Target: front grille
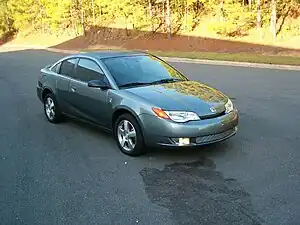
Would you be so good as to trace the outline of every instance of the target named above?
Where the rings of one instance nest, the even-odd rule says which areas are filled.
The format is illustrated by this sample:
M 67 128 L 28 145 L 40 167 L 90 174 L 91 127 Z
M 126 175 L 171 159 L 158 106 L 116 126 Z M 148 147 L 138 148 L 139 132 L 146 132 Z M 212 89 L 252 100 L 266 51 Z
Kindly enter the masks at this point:
M 220 140 L 227 137 L 231 135 L 235 132 L 236 128 L 232 128 L 234 129 L 231 129 L 221 133 L 215 134 L 199 137 L 196 138 L 196 142 L 197 144 L 199 143 L 203 143 L 215 141 Z
M 210 119 L 216 118 L 222 116 L 223 116 L 225 115 L 225 111 L 215 114 L 200 116 L 200 118 L 201 120 Z

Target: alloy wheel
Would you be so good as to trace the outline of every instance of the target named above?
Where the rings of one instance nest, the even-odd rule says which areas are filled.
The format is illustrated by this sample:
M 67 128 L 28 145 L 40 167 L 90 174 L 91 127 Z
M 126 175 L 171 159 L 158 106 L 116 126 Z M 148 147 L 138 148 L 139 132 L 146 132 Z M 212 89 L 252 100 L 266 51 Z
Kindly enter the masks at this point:
M 52 121 L 53 119 L 54 121 L 55 115 L 55 105 L 53 99 L 51 97 L 47 97 L 45 101 L 45 107 L 46 115 L 48 118 L 48 119 Z
M 134 127 L 130 121 L 126 120 L 122 120 L 119 124 L 117 130 L 117 132 L 118 140 L 121 146 L 124 150 L 129 152 L 133 150 L 135 148 L 136 144 L 136 131 Z

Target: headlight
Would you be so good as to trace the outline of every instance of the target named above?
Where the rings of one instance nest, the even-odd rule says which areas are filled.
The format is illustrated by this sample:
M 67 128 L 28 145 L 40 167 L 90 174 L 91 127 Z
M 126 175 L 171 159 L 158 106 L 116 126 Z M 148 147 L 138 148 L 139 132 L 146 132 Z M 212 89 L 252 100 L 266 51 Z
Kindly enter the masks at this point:
M 172 120 L 175 122 L 179 122 L 183 123 L 184 122 L 196 120 L 200 120 L 199 116 L 195 113 L 194 112 L 180 111 L 165 111 L 161 109 L 155 108 L 153 108 L 153 110 L 158 117 Z
M 226 111 L 224 112 L 229 113 L 232 111 L 233 111 L 233 108 L 234 110 L 233 103 L 232 102 L 229 98 L 228 101 L 225 105 L 225 107 Z
M 194 120 L 198 120 L 200 119 L 198 115 L 193 112 L 179 111 L 165 111 L 166 113 L 170 118 L 172 120 L 176 122 L 185 122 Z

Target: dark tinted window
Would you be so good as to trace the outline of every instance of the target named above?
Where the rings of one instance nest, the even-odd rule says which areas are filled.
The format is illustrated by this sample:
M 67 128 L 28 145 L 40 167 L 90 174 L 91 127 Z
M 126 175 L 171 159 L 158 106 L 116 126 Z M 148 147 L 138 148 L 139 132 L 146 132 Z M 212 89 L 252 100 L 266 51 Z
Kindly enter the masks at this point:
M 154 57 L 150 56 L 146 56 L 142 55 L 143 56 L 133 56 L 103 59 L 103 61 L 115 80 L 118 86 L 130 83 L 136 82 L 145 83 L 152 82 L 164 79 L 171 79 L 173 78 L 183 80 L 188 80 L 183 75 L 164 62 Z
M 59 63 L 55 65 L 51 70 L 52 71 L 56 73 L 58 73 L 60 68 L 61 63 Z
M 87 82 L 91 80 L 96 80 L 103 79 L 104 77 L 103 73 L 98 65 L 94 61 L 87 59 L 80 59 L 76 70 L 76 78 L 82 81 Z
M 77 59 L 73 58 L 75 59 L 71 59 L 63 61 L 60 69 L 60 74 L 65 75 L 70 77 L 74 77 L 75 76 L 74 72 L 74 68 L 77 61 Z

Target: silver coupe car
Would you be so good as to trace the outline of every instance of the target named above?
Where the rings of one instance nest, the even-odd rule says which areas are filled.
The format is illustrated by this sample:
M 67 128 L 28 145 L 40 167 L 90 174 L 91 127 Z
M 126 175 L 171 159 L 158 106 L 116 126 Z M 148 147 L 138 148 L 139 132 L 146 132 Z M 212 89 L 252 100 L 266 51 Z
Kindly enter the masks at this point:
M 37 83 L 37 95 L 43 104 L 46 117 L 50 123 L 57 123 L 65 116 L 82 120 L 94 124 L 111 132 L 122 152 L 131 156 L 136 156 L 146 152 L 147 147 L 161 146 L 176 147 L 198 146 L 222 141 L 231 137 L 237 132 L 238 120 L 238 112 L 230 99 L 219 91 L 201 83 L 190 80 L 179 71 L 158 57 L 147 53 L 135 52 L 100 51 L 100 52 L 85 53 L 68 56 L 61 59 L 52 65 L 47 66 L 40 71 Z

